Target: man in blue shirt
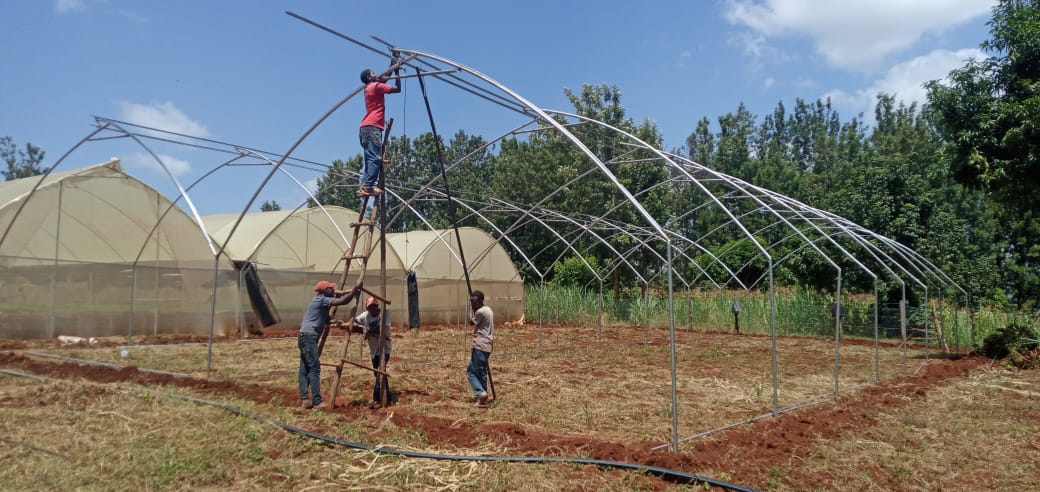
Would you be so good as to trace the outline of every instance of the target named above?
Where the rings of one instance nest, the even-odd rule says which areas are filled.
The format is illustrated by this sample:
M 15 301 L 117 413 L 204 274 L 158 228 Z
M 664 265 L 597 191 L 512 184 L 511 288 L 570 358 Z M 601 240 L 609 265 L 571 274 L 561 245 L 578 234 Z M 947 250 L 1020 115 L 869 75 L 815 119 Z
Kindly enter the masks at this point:
M 320 371 L 318 347 L 318 338 L 325 327 L 329 322 L 331 307 L 345 304 L 356 298 L 361 291 L 362 283 L 360 279 L 351 291 L 344 292 L 335 290 L 336 284 L 328 281 L 319 281 L 315 286 L 315 295 L 306 309 L 301 324 L 298 340 L 298 345 L 300 353 L 300 364 L 298 374 L 301 407 L 305 409 L 325 409 L 328 405 L 322 399 L 320 392 Z M 312 398 L 308 397 L 308 388 Z

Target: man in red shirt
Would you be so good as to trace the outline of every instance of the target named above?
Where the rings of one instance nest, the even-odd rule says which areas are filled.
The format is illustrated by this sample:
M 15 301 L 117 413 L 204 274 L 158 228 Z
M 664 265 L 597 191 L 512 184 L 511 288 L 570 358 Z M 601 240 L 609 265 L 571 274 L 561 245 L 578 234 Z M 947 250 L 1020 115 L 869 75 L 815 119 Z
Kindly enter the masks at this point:
M 363 162 L 361 170 L 361 187 L 358 192 L 359 197 L 382 193 L 384 191 L 376 186 L 382 164 L 382 133 L 384 128 L 385 114 L 385 94 L 397 93 L 401 91 L 400 79 L 396 77 L 394 86 L 386 84 L 387 78 L 377 76 L 371 69 L 366 69 L 361 72 L 360 78 L 366 85 L 364 90 L 366 113 L 360 125 L 359 137 L 363 152 Z

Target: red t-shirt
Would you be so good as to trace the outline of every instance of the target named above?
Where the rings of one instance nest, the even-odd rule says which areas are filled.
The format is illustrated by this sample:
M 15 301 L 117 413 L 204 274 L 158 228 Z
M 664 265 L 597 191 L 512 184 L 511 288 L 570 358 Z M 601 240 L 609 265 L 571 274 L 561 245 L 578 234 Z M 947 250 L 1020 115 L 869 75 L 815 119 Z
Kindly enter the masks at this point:
M 360 126 L 375 126 L 381 129 L 384 128 L 385 112 L 385 95 L 391 92 L 396 87 L 380 82 L 373 82 L 366 85 L 364 90 L 365 96 L 366 114 L 361 122 Z

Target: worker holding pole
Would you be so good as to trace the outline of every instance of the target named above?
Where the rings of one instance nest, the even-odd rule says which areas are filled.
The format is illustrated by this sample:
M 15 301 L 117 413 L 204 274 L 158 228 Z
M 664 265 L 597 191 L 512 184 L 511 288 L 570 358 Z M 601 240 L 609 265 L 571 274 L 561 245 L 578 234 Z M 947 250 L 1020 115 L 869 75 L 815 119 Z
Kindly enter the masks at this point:
M 365 97 L 365 114 L 360 124 L 359 137 L 363 152 L 363 163 L 360 171 L 361 177 L 361 186 L 357 194 L 362 197 L 381 194 L 383 190 L 376 185 L 382 168 L 383 153 L 382 148 L 382 135 L 385 125 L 385 95 L 401 92 L 400 78 L 396 78 L 393 86 L 386 84 L 388 77 L 380 77 L 370 69 L 364 69 L 360 75 L 361 80 L 365 85 L 364 91 Z
M 298 379 L 301 407 L 305 409 L 325 409 L 328 405 L 323 401 L 320 390 L 320 371 L 318 345 L 318 338 L 329 322 L 330 314 L 330 307 L 346 304 L 356 298 L 361 291 L 363 284 L 360 279 L 353 289 L 345 292 L 335 290 L 336 284 L 322 280 L 315 285 L 315 295 L 304 312 L 298 337 L 298 344 L 300 355 L 300 363 L 298 373 Z
M 375 297 L 369 296 L 365 303 L 366 311 L 357 316 L 354 320 L 354 325 L 356 329 L 360 330 L 370 349 L 372 367 L 380 372 L 373 371 L 375 378 L 370 408 L 378 408 L 384 401 L 382 394 L 385 389 L 388 401 L 390 392 L 389 381 L 385 374 L 386 364 L 390 357 L 392 345 L 389 323 L 384 323 L 379 302 Z M 380 382 L 385 382 L 385 386 Z
M 489 358 L 493 349 L 494 330 L 492 309 L 484 304 L 484 292 L 475 289 L 470 296 L 471 317 L 469 321 L 474 327 L 470 362 L 467 368 L 467 376 L 476 399 L 474 406 L 482 408 L 489 407 L 488 397 L 489 377 Z

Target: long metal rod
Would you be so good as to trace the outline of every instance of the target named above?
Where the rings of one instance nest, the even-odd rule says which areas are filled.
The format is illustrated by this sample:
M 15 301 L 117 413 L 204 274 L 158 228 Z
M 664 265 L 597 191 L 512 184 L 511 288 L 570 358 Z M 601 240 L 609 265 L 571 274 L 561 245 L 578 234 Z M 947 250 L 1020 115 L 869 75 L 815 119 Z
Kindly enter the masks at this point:
M 672 410 L 672 434 L 673 452 L 678 453 L 678 411 L 679 411 L 677 394 L 676 343 L 673 289 L 672 241 L 666 241 L 667 253 L 668 287 L 668 298 L 670 349 L 671 388 Z
M 449 69 L 445 70 L 434 71 L 424 72 L 418 72 L 414 74 L 394 75 L 386 76 L 382 78 L 387 80 L 402 79 L 419 77 L 444 74 L 455 73 L 459 72 L 459 69 Z
M 448 201 L 449 217 L 452 223 L 458 246 L 458 251 L 466 281 L 467 293 L 467 301 L 472 295 L 473 291 L 468 266 L 465 259 L 465 254 L 461 236 L 458 229 L 457 206 L 452 198 L 449 183 L 445 169 L 444 159 L 443 146 L 437 132 L 434 118 L 423 78 L 420 71 L 418 79 L 419 83 L 434 140 L 435 153 L 444 188 L 444 191 Z
M 836 287 L 834 316 L 835 318 L 835 343 L 834 366 L 834 394 L 838 395 L 840 392 L 839 382 L 840 364 L 841 319 L 843 314 L 844 307 L 842 303 L 841 291 L 842 287 L 842 278 L 841 271 L 839 269 Z

